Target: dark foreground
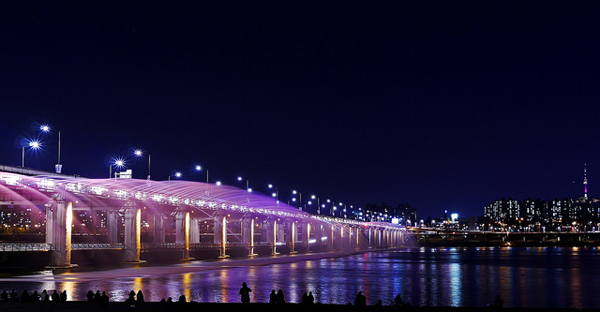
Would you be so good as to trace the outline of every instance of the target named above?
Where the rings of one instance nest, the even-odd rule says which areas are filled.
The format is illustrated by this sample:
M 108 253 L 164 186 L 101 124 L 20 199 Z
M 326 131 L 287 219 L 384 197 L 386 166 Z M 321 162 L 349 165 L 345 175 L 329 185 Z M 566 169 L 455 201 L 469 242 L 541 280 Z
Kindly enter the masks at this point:
M 0 311 L 7 312 L 21 312 L 25 311 L 46 312 L 93 312 L 136 311 L 143 312 L 166 311 L 225 312 L 302 312 L 306 311 L 315 312 L 401 312 L 405 311 L 428 312 L 439 312 L 443 311 L 460 312 L 496 312 L 500 311 L 511 312 L 540 312 L 545 311 L 565 312 L 588 311 L 600 311 L 600 309 L 558 309 L 536 308 L 501 308 L 479 307 L 423 307 L 369 306 L 360 308 L 349 305 L 340 305 L 324 304 L 304 305 L 292 303 L 277 305 L 265 303 L 252 303 L 248 304 L 234 303 L 198 303 L 194 302 L 184 303 L 169 303 L 149 302 L 132 305 L 122 302 L 109 302 L 107 306 L 101 306 L 97 303 L 75 302 L 70 301 L 65 303 L 39 302 L 26 303 L 20 302 L 0 302 Z

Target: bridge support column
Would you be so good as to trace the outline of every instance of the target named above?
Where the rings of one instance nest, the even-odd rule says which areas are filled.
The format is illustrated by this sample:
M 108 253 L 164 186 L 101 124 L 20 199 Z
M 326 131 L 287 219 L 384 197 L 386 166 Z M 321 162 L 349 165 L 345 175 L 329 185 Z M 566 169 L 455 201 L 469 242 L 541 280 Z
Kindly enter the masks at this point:
M 227 232 L 227 221 L 226 216 L 221 216 L 217 214 L 214 219 L 214 243 L 220 245 L 220 254 L 219 258 L 227 258 L 230 256 L 226 254 Z
M 302 223 L 302 243 L 305 245 L 306 249 L 306 253 L 311 252 L 310 245 L 311 226 L 310 222 L 306 221 L 305 221 L 303 222 Z
M 192 214 L 191 216 L 190 214 L 189 234 L 189 238 L 190 244 L 199 244 L 200 242 L 200 236 L 199 219 Z
M 263 230 L 266 235 L 266 239 L 268 244 L 271 246 L 271 255 L 275 255 L 279 254 L 277 251 L 276 245 L 277 241 L 277 223 L 276 219 L 272 218 L 269 218 L 263 222 Z
M 322 247 L 322 245 L 323 239 L 322 241 L 323 233 L 323 226 L 321 223 L 317 223 L 314 227 L 315 239 L 315 247 L 316 251 L 321 251 Z
M 286 243 L 288 244 L 290 252 L 288 253 L 293 254 L 298 252 L 295 249 L 295 243 L 297 235 L 296 222 L 292 221 L 287 222 L 286 231 Z
M 71 241 L 72 219 L 72 203 L 70 202 L 66 203 L 60 199 L 54 206 L 50 214 L 51 218 L 47 222 L 51 223 L 49 236 L 50 244 L 52 245 L 50 267 L 57 268 L 71 267 Z
M 120 219 L 118 211 L 114 210 L 108 210 L 107 212 L 108 216 L 107 221 L 108 239 L 108 243 L 114 245 L 120 243 L 119 230 L 119 229 L 121 225 Z
M 140 258 L 141 250 L 141 209 L 134 207 L 126 207 L 125 210 L 124 243 L 123 247 L 124 251 L 124 262 L 135 262 L 133 263 L 141 262 Z
M 258 255 L 254 253 L 254 220 L 255 219 L 250 216 L 244 216 L 241 220 L 242 226 L 241 224 L 242 230 L 242 242 L 247 246 L 248 250 L 248 256 L 256 256 Z
M 183 256 L 181 260 L 184 261 L 195 260 L 189 256 L 190 244 L 190 213 L 179 207 L 176 213 L 176 243 L 183 245 Z
M 374 247 L 373 234 L 373 230 L 374 229 L 370 228 L 368 230 L 368 248 L 370 249 Z
M 154 243 L 160 243 L 164 244 L 165 242 L 165 233 L 164 216 L 160 214 L 155 214 L 154 217 Z

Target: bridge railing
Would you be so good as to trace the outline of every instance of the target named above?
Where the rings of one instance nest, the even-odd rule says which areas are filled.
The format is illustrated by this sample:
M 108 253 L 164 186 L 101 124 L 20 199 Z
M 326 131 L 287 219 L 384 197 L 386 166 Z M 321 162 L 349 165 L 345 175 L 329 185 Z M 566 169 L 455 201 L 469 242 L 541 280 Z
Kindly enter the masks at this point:
M 44 243 L 0 243 L 0 251 L 46 251 L 51 249 L 51 245 Z
M 103 243 L 77 243 L 71 245 L 71 249 L 74 250 L 79 250 L 100 249 L 121 249 L 123 248 L 123 244 L 119 243 L 115 244 Z

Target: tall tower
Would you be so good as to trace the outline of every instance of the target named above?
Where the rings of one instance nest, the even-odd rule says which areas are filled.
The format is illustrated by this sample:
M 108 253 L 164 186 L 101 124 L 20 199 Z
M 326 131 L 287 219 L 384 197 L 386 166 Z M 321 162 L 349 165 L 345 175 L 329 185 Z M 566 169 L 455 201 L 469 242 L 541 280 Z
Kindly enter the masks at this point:
M 587 180 L 586 165 L 585 163 L 584 165 L 584 178 L 583 182 L 584 188 L 584 199 L 588 200 L 587 188 L 587 184 L 588 184 Z

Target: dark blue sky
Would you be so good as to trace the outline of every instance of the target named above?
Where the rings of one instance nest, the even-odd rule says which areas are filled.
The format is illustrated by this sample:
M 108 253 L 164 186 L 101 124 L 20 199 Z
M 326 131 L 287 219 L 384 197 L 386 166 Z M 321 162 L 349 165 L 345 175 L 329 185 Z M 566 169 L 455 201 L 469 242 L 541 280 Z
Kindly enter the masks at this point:
M 91 177 L 108 177 L 108 160 L 116 155 L 128 156 L 136 178 L 146 177 L 145 161 L 130 158 L 132 147 L 141 147 L 152 155 L 152 178 L 164 180 L 176 170 L 182 170 L 185 179 L 203 179 L 190 169 L 198 162 L 210 170 L 211 179 L 234 185 L 237 175 L 245 176 L 255 190 L 265 190 L 268 182 L 279 186 L 282 200 L 293 189 L 361 207 L 366 203 L 411 203 L 423 218 L 442 216 L 445 209 L 466 216 L 482 216 L 483 206 L 502 196 L 555 198 L 582 194 L 583 164 L 587 162 L 590 196 L 598 198 L 598 181 L 600 77 L 600 5 L 591 1 L 448 2 L 430 1 L 366 3 L 323 2 L 211 2 L 197 1 L 156 4 L 145 1 L 100 3 L 78 2 L 1 2 L 0 7 L 0 164 L 21 165 L 20 136 L 36 136 L 35 123 L 49 123 L 61 131 L 63 172 Z M 26 155 L 26 165 L 50 171 L 56 160 L 56 135 L 43 138 L 44 152 Z

